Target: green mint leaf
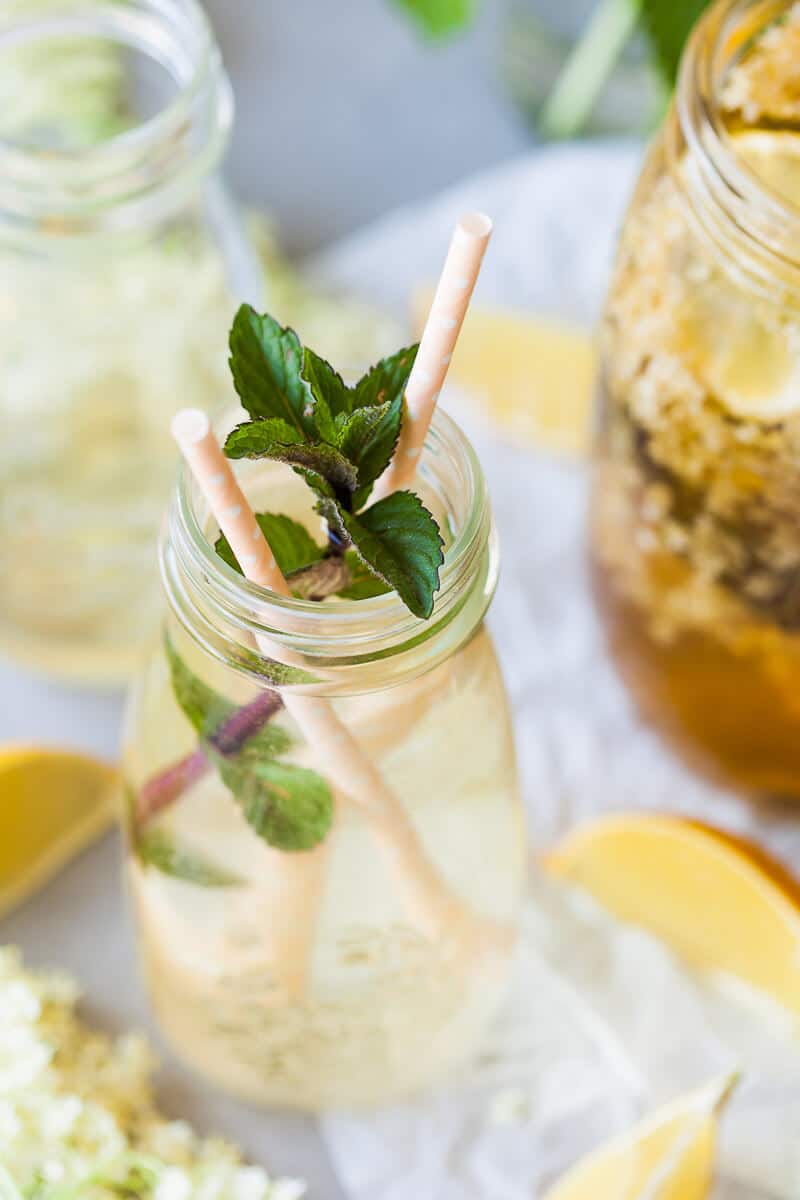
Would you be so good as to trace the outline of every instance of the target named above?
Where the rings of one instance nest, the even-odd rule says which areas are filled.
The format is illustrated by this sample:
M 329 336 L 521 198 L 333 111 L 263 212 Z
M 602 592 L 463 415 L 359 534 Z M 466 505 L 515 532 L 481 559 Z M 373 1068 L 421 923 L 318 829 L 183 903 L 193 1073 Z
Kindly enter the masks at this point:
M 263 513 L 256 515 L 256 519 L 269 545 L 280 571 L 287 577 L 319 560 L 324 555 L 324 550 L 318 547 L 304 526 L 286 515 Z M 221 534 L 215 545 L 216 552 L 228 565 L 241 574 L 241 569 L 225 536 Z
M 270 457 L 272 448 L 278 446 L 298 445 L 304 442 L 303 435 L 283 420 L 275 418 L 256 419 L 239 424 L 228 434 L 224 449 L 226 456 L 232 459 Z
M 357 467 L 358 487 L 353 499 L 353 508 L 357 511 L 367 500 L 373 484 L 378 479 L 390 462 L 399 439 L 403 409 L 402 394 L 380 405 L 358 408 L 347 420 L 341 430 L 339 437 L 340 451 Z
M 272 847 L 289 852 L 309 850 L 325 839 L 333 819 L 333 797 L 325 780 L 313 771 L 290 764 L 270 762 L 242 766 L 222 760 L 219 764 L 220 775 L 233 794 L 251 828 Z
M 359 380 L 354 389 L 353 408 L 370 407 L 390 402 L 403 397 L 409 376 L 418 352 L 418 343 L 398 351 L 394 354 L 385 358 L 371 368 L 369 372 Z
M 655 61 L 665 82 L 671 88 L 677 77 L 679 62 L 686 42 L 695 24 L 707 6 L 709 0 L 647 0 L 641 7 L 641 18 L 652 47 Z
M 225 870 L 192 851 L 180 847 L 166 831 L 154 829 L 141 834 L 137 840 L 136 851 L 142 863 L 174 878 L 204 887 L 225 888 L 245 886 L 245 879 Z
M 351 406 L 351 394 L 341 377 L 327 361 L 306 346 L 304 353 L 302 373 L 314 396 L 317 429 L 322 440 L 330 442 L 335 441 L 336 435 L 335 417 L 350 412 Z
M 207 685 L 192 672 L 177 652 L 168 636 L 165 640 L 165 649 L 170 671 L 172 689 L 177 703 L 206 746 L 217 738 L 227 723 L 240 711 L 238 707 Z M 255 746 L 259 753 L 273 757 L 286 753 L 291 745 L 290 735 L 281 727 L 269 722 L 245 737 L 238 753 Z M 306 682 L 310 679 L 295 668 L 274 664 L 278 677 L 269 683 Z M 302 677 L 296 680 L 293 676 L 296 671 Z M 292 678 L 284 678 L 285 673 L 292 673 Z
M 435 39 L 451 36 L 463 30 L 472 19 L 476 8 L 475 0 L 394 0 L 395 4 L 408 13 L 425 36 Z
M 346 553 L 345 557 L 350 573 L 350 584 L 336 593 L 342 598 L 350 600 L 364 600 L 388 593 L 391 589 L 386 583 L 375 575 L 365 564 L 353 549 Z
M 275 439 L 275 420 L 254 420 L 238 426 L 229 434 L 224 448 L 226 456 L 232 459 L 249 458 L 257 459 L 264 458 L 285 463 L 297 469 L 316 489 L 320 488 L 324 494 L 334 493 L 352 495 L 358 485 L 358 474 L 356 468 L 336 447 L 324 442 L 288 442 Z M 328 483 L 329 489 L 319 483 L 319 479 Z
M 235 711 L 235 706 L 196 676 L 187 666 L 176 650 L 171 640 L 165 637 L 165 649 L 170 671 L 173 693 L 178 704 L 190 723 L 200 736 L 205 739 L 213 735 L 219 728 Z
M 283 327 L 268 314 L 258 315 L 250 305 L 242 305 L 235 317 L 230 336 L 230 366 L 235 387 L 243 406 L 253 419 L 276 418 L 284 420 L 304 438 L 316 438 L 318 433 L 314 417 L 314 398 L 311 389 L 302 376 L 303 348 L 293 329 Z
M 331 501 L 325 502 L 324 514 L 338 531 L 343 530 L 349 537 L 358 555 L 371 570 L 397 593 L 413 614 L 426 619 L 432 614 L 435 593 L 439 586 L 439 570 L 444 560 L 442 539 L 436 522 L 417 496 L 410 492 L 402 491 L 391 494 L 357 516 L 352 515 Z

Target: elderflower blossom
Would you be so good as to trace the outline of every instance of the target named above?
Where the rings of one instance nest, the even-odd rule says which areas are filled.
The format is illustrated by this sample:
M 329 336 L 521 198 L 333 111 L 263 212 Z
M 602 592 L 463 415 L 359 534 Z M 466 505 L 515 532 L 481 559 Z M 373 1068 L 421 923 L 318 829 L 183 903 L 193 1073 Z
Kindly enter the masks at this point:
M 217 1139 L 200 1139 L 186 1122 L 165 1120 L 155 1109 L 150 1083 L 155 1058 L 144 1038 L 128 1035 L 115 1040 L 86 1028 L 76 1016 L 77 988 L 66 976 L 26 971 L 17 950 L 0 947 L 0 1200 L 109 1200 L 122 1194 L 135 1194 L 143 1200 L 298 1200 L 306 1194 L 304 1184 L 294 1179 L 271 1180 L 263 1169 L 243 1164 L 236 1147 Z

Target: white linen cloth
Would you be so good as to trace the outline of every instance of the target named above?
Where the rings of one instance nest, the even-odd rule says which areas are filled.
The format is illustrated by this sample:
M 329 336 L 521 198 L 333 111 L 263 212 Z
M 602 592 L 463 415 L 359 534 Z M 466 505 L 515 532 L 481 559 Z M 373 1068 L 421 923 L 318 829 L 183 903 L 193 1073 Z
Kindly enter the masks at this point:
M 755 1079 L 733 1104 L 721 1161 L 729 1182 L 719 1185 L 720 1197 L 800 1197 L 800 1050 L 781 1050 L 781 1029 L 773 1041 L 769 1018 L 743 1020 L 740 1006 L 718 991 L 690 979 L 663 948 L 640 933 L 611 926 L 600 914 L 533 879 L 522 951 L 511 1001 L 478 1062 L 445 1093 L 370 1115 L 335 1115 L 323 1120 L 324 1135 L 344 1188 L 354 1200 L 532 1200 L 578 1154 L 659 1102 L 738 1063 L 751 1066 Z M 490 486 L 504 553 L 501 584 L 491 612 L 491 625 L 510 691 L 526 805 L 534 845 L 544 845 L 567 826 L 604 809 L 643 808 L 694 812 L 735 831 L 749 831 L 757 818 L 737 799 L 694 778 L 638 723 L 606 656 L 589 597 L 584 550 L 586 464 L 565 462 L 505 443 L 471 415 L 467 399 L 450 393 L 446 402 L 475 440 Z M 547 149 L 464 183 L 423 207 L 398 211 L 310 263 L 309 276 L 405 316 L 411 289 L 438 274 L 454 219 L 467 207 L 490 212 L 496 224 L 476 300 L 589 322 L 600 312 L 615 236 L 641 160 L 638 147 L 597 144 Z M 800 867 L 800 822 L 774 816 L 759 821 L 758 836 L 776 852 Z

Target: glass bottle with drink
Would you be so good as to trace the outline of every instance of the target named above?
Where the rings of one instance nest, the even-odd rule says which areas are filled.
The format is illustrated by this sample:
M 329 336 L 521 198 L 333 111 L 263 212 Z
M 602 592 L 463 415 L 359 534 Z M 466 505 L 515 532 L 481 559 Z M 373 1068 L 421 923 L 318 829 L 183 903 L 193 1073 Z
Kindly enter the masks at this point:
M 747 793 L 800 799 L 800 511 L 796 447 L 800 429 L 800 144 L 797 129 L 796 56 L 800 51 L 800 9 L 790 4 L 719 0 L 701 20 L 685 52 L 675 103 L 646 163 L 625 223 L 601 332 L 601 397 L 592 520 L 592 556 L 597 598 L 617 663 L 643 715 L 698 769 Z
M 0 73 L 8 89 L 0 109 L 0 525 L 0 649 L 45 671 L 85 682 L 124 679 L 158 622 L 159 600 L 153 544 L 174 473 L 174 453 L 167 431 L 169 416 L 191 395 L 200 403 L 214 404 L 228 391 L 226 337 L 232 297 L 260 295 L 261 275 L 216 172 L 232 125 L 231 91 L 207 20 L 196 0 L 131 0 L 118 4 L 39 0 L 9 0 L 0 11 Z

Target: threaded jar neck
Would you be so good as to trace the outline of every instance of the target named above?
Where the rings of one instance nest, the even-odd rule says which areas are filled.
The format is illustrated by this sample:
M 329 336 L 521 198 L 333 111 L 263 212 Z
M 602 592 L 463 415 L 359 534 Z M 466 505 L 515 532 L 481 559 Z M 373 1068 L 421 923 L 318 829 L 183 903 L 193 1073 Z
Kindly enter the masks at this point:
M 778 303 L 800 306 L 800 209 L 768 186 L 738 151 L 729 113 L 725 108 L 723 94 L 732 72 L 745 58 L 760 35 L 785 16 L 794 7 L 794 0 L 718 0 L 698 23 L 684 53 L 673 112 L 667 126 L 667 149 L 672 175 L 685 198 L 693 226 L 726 268 L 742 285 Z
M 186 203 L 199 183 L 216 166 L 226 146 L 232 121 L 232 94 L 208 20 L 196 0 L 7 0 L 0 14 L 0 72 L 18 72 L 20 102 L 0 114 L 0 235 L 4 240 L 124 233 L 162 222 Z M 64 88 L 78 89 L 73 77 L 82 64 L 102 74 L 109 111 L 117 104 L 125 113 L 109 134 L 98 118 L 94 136 L 72 137 L 74 128 L 64 116 Z M 153 93 L 164 95 L 157 112 L 138 111 Z M 88 78 L 85 103 L 98 102 Z M 70 57 L 72 77 L 58 69 Z
M 362 600 L 331 599 L 320 603 L 279 596 L 242 578 L 216 555 L 212 543 L 215 529 L 206 505 L 191 477 L 182 469 L 160 546 L 162 575 L 172 613 L 190 637 L 210 655 L 262 683 L 269 680 L 271 667 L 257 647 L 269 642 L 271 658 L 308 676 L 295 685 L 319 695 L 352 695 L 381 689 L 412 679 L 444 661 L 469 639 L 482 621 L 494 593 L 499 567 L 499 553 L 485 481 L 473 448 L 452 420 L 438 411 L 428 436 L 417 478 L 445 536 L 445 560 L 432 616 L 426 622 L 412 615 L 394 592 Z M 251 474 L 244 464 L 243 489 L 249 494 L 259 473 L 288 469 L 259 463 Z

